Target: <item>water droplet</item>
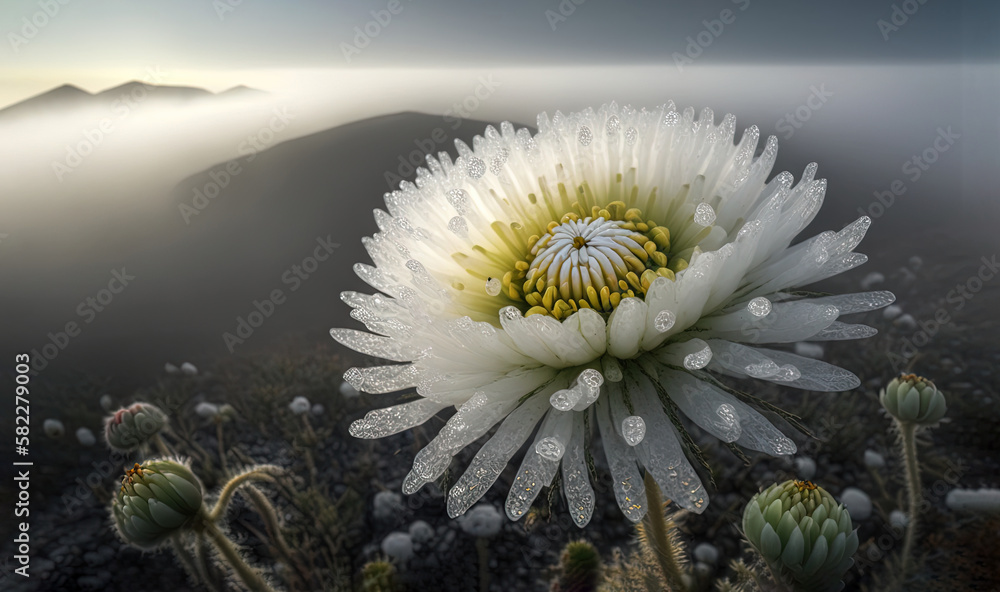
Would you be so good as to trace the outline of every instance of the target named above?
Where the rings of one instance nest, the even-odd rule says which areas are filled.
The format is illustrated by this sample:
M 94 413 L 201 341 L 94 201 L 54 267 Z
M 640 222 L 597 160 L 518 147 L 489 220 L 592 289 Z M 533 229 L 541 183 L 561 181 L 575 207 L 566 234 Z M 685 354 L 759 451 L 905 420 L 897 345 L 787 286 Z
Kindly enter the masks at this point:
M 501 173 L 504 165 L 508 159 L 509 153 L 506 149 L 500 149 L 495 157 L 491 160 L 490 171 L 495 175 L 499 176 Z
M 678 112 L 674 111 L 670 111 L 664 115 L 663 125 L 668 126 L 675 126 L 679 122 L 680 118 Z
M 550 403 L 553 408 L 562 411 L 568 411 L 574 407 L 578 401 L 580 392 L 572 389 L 562 389 L 550 395 Z
M 553 461 L 557 461 L 561 459 L 565 451 L 565 447 L 559 440 L 554 437 L 546 437 L 538 442 L 535 447 L 535 452 L 547 460 Z
M 674 325 L 676 321 L 676 317 L 674 313 L 668 310 L 663 310 L 658 313 L 654 319 L 654 326 L 657 331 L 661 332 L 665 332 L 671 329 Z
M 773 360 L 768 359 L 760 363 L 747 365 L 745 369 L 748 375 L 755 378 L 764 378 L 772 376 L 781 369 Z
M 485 286 L 485 290 L 488 295 L 492 296 L 496 296 L 500 294 L 502 286 L 500 280 L 496 278 L 489 278 L 486 282 Z
M 588 368 L 581 372 L 578 378 L 579 383 L 586 386 L 591 389 L 598 389 L 602 386 L 604 379 L 600 372 L 592 368 Z
M 713 208 L 708 203 L 701 203 L 696 206 L 694 217 L 694 222 L 702 226 L 709 226 L 713 224 L 716 219 L 716 214 Z
M 753 315 L 757 317 L 765 317 L 772 311 L 772 305 L 770 300 L 765 297 L 756 297 L 747 303 L 747 310 Z
M 470 197 L 468 193 L 462 189 L 453 189 L 447 192 L 447 199 L 458 214 L 463 215 L 468 213 Z
M 707 345 L 705 348 L 696 352 L 686 355 L 683 361 L 683 364 L 686 369 L 693 370 L 704 368 L 709 363 L 712 358 L 712 349 Z
M 633 127 L 629 127 L 625 132 L 625 141 L 627 145 L 631 146 L 635 144 L 637 140 L 638 134 L 637 130 Z
M 467 169 L 467 174 L 474 179 L 478 179 L 484 175 L 486 171 L 486 166 L 484 161 L 477 157 L 472 157 L 468 160 Z
M 512 306 L 508 306 L 503 308 L 500 312 L 501 318 L 506 320 L 511 321 L 521 318 L 521 313 L 516 307 Z
M 798 380 L 801 376 L 801 373 L 798 368 L 791 364 L 787 364 L 781 366 L 770 378 L 773 380 L 787 382 Z
M 464 218 L 460 216 L 455 216 L 449 220 L 448 225 L 449 230 L 461 238 L 468 238 L 468 227 Z
M 623 419 L 621 428 L 623 437 L 628 445 L 633 447 L 639 444 L 643 439 L 645 434 L 646 428 L 644 420 L 639 416 L 630 416 Z
M 581 126 L 578 135 L 578 140 L 581 145 L 586 146 L 590 145 L 593 139 L 593 134 L 589 127 L 585 126 Z
M 354 388 L 360 391 L 364 383 L 364 377 L 362 372 L 357 367 L 352 367 L 345 372 L 343 378 L 347 382 Z
M 612 115 L 607 121 L 606 126 L 606 132 L 608 136 L 613 136 L 617 134 L 620 128 L 620 124 L 619 119 L 616 115 Z

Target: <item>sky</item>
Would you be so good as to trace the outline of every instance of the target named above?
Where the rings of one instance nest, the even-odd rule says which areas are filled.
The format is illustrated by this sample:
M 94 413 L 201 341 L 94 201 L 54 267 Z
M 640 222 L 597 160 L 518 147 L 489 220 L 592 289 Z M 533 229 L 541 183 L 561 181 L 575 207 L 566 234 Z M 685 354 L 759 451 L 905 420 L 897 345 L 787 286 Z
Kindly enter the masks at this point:
M 140 79 L 150 67 L 170 72 L 170 83 L 200 86 L 216 92 L 241 83 L 274 91 L 296 78 L 295 71 L 364 69 L 631 64 L 765 64 L 983 62 L 1000 58 L 1000 2 L 972 0 L 814 1 L 713 0 L 698 2 L 614 2 L 610 0 L 534 0 L 484 1 L 374 0 L 367 2 L 228 0 L 173 0 L 169 2 L 141 2 L 77 0 L 5 0 L 0 7 L 0 107 L 68 82 L 94 92 L 130 79 Z

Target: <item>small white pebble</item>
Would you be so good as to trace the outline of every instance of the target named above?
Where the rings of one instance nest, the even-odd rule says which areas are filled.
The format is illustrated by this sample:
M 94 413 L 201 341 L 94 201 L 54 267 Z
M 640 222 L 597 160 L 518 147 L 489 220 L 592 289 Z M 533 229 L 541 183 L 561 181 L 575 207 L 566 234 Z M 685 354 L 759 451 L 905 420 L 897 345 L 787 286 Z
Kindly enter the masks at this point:
M 461 520 L 460 525 L 463 531 L 468 534 L 476 537 L 491 538 L 499 533 L 505 519 L 501 514 L 493 505 L 486 503 L 481 503 L 473 508 L 464 515 Z
M 96 442 L 96 438 L 93 432 L 88 427 L 79 427 L 76 432 L 76 438 L 81 445 L 87 447 L 93 446 Z
M 892 322 L 897 327 L 903 330 L 915 330 L 918 326 L 916 321 L 912 315 L 908 314 L 903 314 L 897 318 Z
M 824 355 L 825 351 L 822 345 L 815 343 L 799 342 L 794 345 L 795 354 L 805 357 L 816 359 L 822 359 Z
M 710 543 L 706 542 L 702 542 L 695 547 L 693 551 L 693 555 L 697 561 L 712 565 L 716 564 L 719 554 L 718 549 Z
M 868 495 L 860 489 L 853 487 L 848 487 L 840 494 L 840 502 L 846 507 L 850 514 L 852 519 L 860 521 L 866 520 L 870 517 L 872 509 L 872 503 Z
M 923 265 L 923 259 L 916 255 L 909 257 L 909 263 L 910 267 L 914 270 L 919 270 Z
M 63 423 L 57 419 L 46 419 L 43 423 L 43 430 L 46 435 L 51 438 L 61 438 L 65 433 L 65 429 Z
M 797 476 L 800 480 L 812 480 L 816 473 L 816 463 L 812 458 L 804 456 L 800 456 L 795 458 L 794 462 L 796 470 Z
M 398 493 L 391 491 L 381 491 L 375 494 L 373 501 L 373 514 L 376 520 L 385 521 L 391 520 L 403 512 L 403 505 L 402 496 Z
M 185 362 L 180 366 L 180 371 L 185 374 L 191 376 L 196 375 L 198 372 L 197 368 L 189 362 Z
M 408 533 L 400 532 L 392 532 L 384 538 L 381 544 L 381 548 L 383 552 L 390 557 L 402 563 L 406 563 L 413 555 L 413 543 L 411 537 Z
M 886 463 L 884 457 L 879 453 L 873 450 L 869 449 L 865 450 L 863 459 L 865 466 L 871 469 L 879 469 L 884 467 Z
M 205 402 L 201 402 L 196 406 L 194 410 L 197 415 L 202 418 L 211 419 L 215 417 L 219 414 L 219 407 L 213 403 Z
M 906 527 L 909 523 L 909 519 L 903 511 L 897 509 L 890 512 L 889 518 L 889 522 L 892 527 L 901 529 Z
M 308 412 L 311 408 L 311 405 L 307 398 L 303 396 L 296 396 L 288 406 L 292 413 L 296 415 L 301 415 Z
M 435 530 L 426 522 L 421 520 L 417 520 L 410 525 L 408 530 L 412 540 L 416 543 L 421 544 L 430 542 L 435 536 Z
M 885 282 L 885 276 L 878 272 L 871 272 L 862 279 L 860 283 L 861 288 L 865 290 L 869 290 L 876 285 Z
M 341 394 L 344 398 L 355 398 L 359 396 L 359 391 L 348 382 L 345 381 L 340 384 L 339 390 Z
M 317 403 L 312 405 L 310 413 L 315 416 L 321 416 L 325 411 L 325 407 L 321 404 Z
M 176 374 L 180 372 L 180 369 L 172 363 L 166 363 L 164 366 L 164 371 L 169 374 Z
M 1000 513 L 1000 489 L 984 489 L 972 490 L 955 489 L 949 492 L 946 497 L 946 504 L 949 509 L 963 511 L 983 512 L 994 513 Z
M 112 411 L 113 407 L 113 400 L 109 394 L 103 394 L 100 398 L 99 402 L 101 407 L 104 411 L 108 412 Z
M 891 321 L 897 318 L 903 314 L 903 310 L 900 305 L 893 304 L 886 307 L 883 311 L 883 317 L 887 320 Z

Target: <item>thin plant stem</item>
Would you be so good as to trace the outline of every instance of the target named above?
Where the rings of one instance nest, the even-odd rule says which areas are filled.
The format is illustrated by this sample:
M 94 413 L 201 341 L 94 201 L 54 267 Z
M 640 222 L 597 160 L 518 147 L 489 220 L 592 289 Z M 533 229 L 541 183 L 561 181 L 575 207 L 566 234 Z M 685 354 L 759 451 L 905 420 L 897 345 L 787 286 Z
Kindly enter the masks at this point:
M 225 511 L 233 495 L 237 489 L 243 485 L 253 481 L 272 481 L 271 474 L 279 470 L 275 467 L 266 465 L 255 468 L 231 478 L 223 487 L 215 506 L 209 513 L 207 517 L 208 521 L 214 523 L 220 518 Z
M 651 537 L 646 538 L 651 542 L 657 560 L 664 575 L 669 589 L 673 591 L 688 592 L 681 576 L 681 571 L 675 555 L 675 550 L 671 543 L 670 528 L 664 514 L 662 498 L 660 488 L 647 470 L 644 480 L 648 509 L 644 519 Z
M 264 523 L 273 544 L 287 567 L 298 572 L 303 577 L 307 576 L 307 571 L 297 560 L 293 550 L 288 545 L 284 538 L 276 510 L 266 495 L 253 485 L 248 485 L 241 489 L 241 493 L 248 497 Z
M 916 441 L 916 425 L 912 423 L 899 421 L 898 425 L 905 467 L 908 498 L 908 523 L 906 529 L 902 554 L 902 578 L 906 578 L 913 567 L 913 549 L 918 523 L 917 513 L 921 500 L 919 465 L 917 458 Z
M 202 582 L 211 592 L 220 592 L 220 589 L 213 576 L 208 556 L 207 542 L 204 536 L 199 532 L 196 537 L 194 560 L 195 566 Z
M 488 560 L 488 552 L 487 539 L 483 537 L 477 537 L 476 542 L 477 553 L 478 555 L 479 570 L 480 592 L 488 592 L 489 588 L 490 578 Z
M 225 536 L 214 522 L 207 522 L 204 531 L 209 540 L 247 588 L 252 592 L 274 592 L 273 588 L 268 584 L 260 573 L 247 564 L 231 541 Z
M 225 448 L 223 442 L 223 426 L 221 421 L 217 421 L 216 425 L 218 450 L 222 472 L 224 476 L 228 473 Z
M 199 579 L 199 571 L 196 565 L 195 557 L 185 548 L 182 540 L 179 534 L 175 534 L 170 540 L 174 553 L 188 574 L 195 579 Z
M 166 457 L 175 456 L 175 453 L 168 447 L 163 439 L 159 433 L 152 435 L 152 441 L 155 446 L 160 453 Z

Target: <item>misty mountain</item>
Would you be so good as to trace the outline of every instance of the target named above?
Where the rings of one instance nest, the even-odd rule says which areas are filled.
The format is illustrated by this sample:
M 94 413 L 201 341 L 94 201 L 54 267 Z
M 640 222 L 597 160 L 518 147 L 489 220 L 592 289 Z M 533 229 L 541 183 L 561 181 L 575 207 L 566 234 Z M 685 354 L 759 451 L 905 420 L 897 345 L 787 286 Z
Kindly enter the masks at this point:
M 0 121 L 7 121 L 17 118 L 41 115 L 52 115 L 65 116 L 84 108 L 103 107 L 113 109 L 115 104 L 130 101 L 144 101 L 150 98 L 153 102 L 164 101 L 179 102 L 205 100 L 214 97 L 264 97 L 269 93 L 241 85 L 218 93 L 195 87 L 159 85 L 134 80 L 96 93 L 91 93 L 70 84 L 63 85 L 0 109 Z

